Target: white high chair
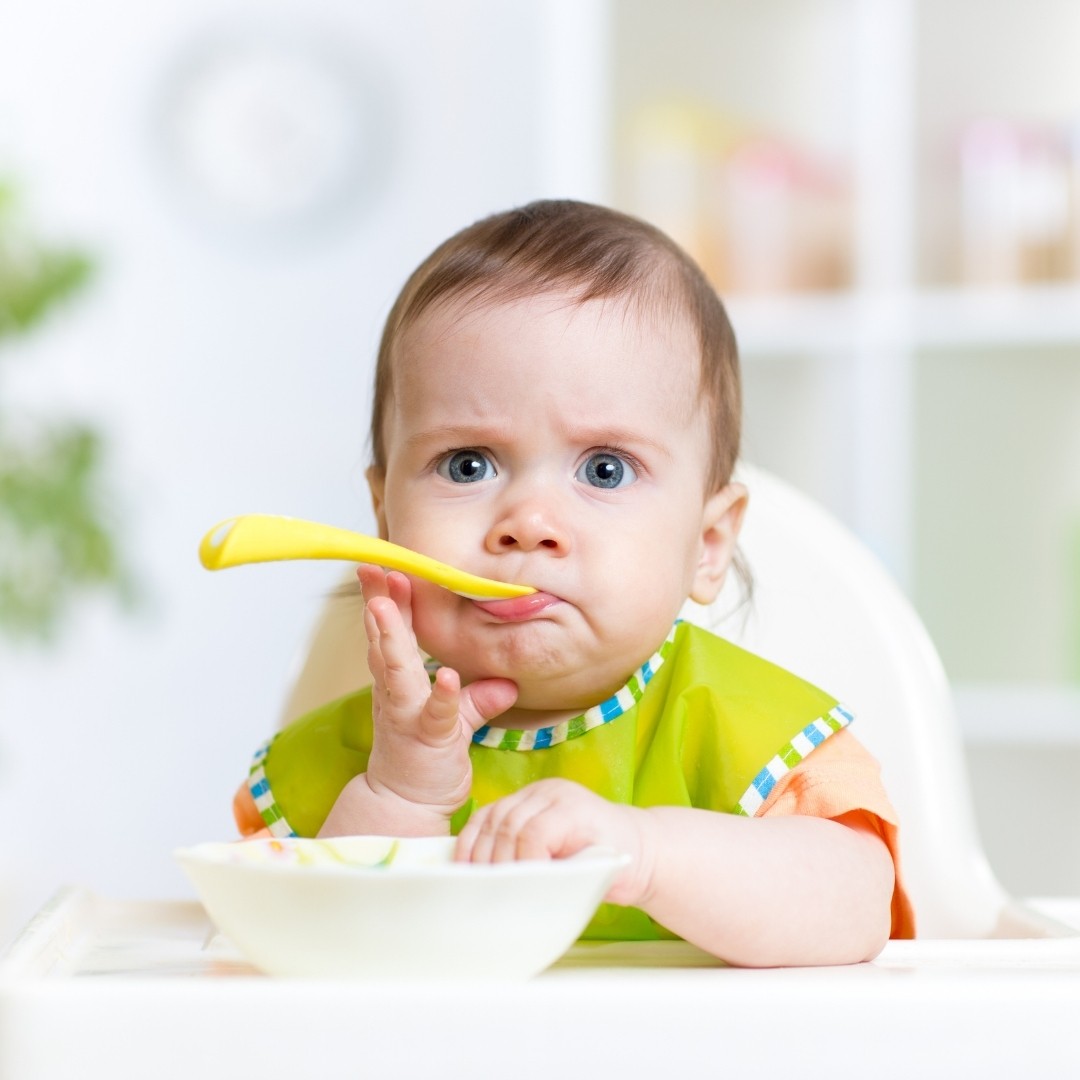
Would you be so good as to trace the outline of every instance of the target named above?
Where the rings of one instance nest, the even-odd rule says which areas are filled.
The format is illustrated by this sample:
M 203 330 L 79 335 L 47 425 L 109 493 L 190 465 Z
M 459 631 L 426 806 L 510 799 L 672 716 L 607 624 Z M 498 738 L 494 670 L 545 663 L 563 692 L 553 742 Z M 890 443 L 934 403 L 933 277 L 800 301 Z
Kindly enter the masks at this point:
M 750 505 L 740 545 L 753 578 L 752 601 L 741 605 L 739 585 L 731 574 L 722 595 L 709 607 L 688 603 L 682 615 L 793 671 L 841 698 L 857 717 L 852 730 L 882 764 L 885 784 L 900 816 L 903 870 L 915 909 L 920 938 L 1038 937 L 1054 933 L 1054 928 L 1035 913 L 1010 900 L 989 867 L 977 837 L 960 738 L 948 683 L 937 653 L 916 613 L 880 564 L 859 540 L 815 503 L 768 472 L 744 465 L 738 474 L 750 491 Z M 312 707 L 366 684 L 360 605 L 327 604 L 302 655 L 282 719 L 285 723 Z

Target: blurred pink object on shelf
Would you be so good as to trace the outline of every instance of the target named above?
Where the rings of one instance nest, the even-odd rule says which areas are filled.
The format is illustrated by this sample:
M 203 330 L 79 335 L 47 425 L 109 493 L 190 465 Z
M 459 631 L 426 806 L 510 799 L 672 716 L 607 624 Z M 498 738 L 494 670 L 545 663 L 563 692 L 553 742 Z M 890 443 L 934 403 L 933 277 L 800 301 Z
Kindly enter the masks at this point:
M 961 134 L 959 147 L 960 189 L 960 271 L 963 282 L 978 285 L 1013 285 L 1064 278 L 1069 275 L 1070 219 L 1079 209 L 1071 207 L 1069 165 L 1064 139 L 1059 131 L 997 119 L 984 119 L 969 124 Z
M 730 154 L 724 172 L 724 214 L 720 225 L 725 253 L 726 288 L 741 292 L 773 292 L 841 288 L 851 283 L 851 200 L 843 170 L 780 140 L 761 138 L 746 142 Z
M 657 101 L 638 110 L 626 130 L 627 202 L 633 211 L 665 230 L 695 258 L 721 291 L 762 293 L 839 288 L 850 285 L 852 254 L 851 198 L 846 170 L 819 153 L 806 150 L 786 139 L 754 132 L 746 121 L 698 100 Z

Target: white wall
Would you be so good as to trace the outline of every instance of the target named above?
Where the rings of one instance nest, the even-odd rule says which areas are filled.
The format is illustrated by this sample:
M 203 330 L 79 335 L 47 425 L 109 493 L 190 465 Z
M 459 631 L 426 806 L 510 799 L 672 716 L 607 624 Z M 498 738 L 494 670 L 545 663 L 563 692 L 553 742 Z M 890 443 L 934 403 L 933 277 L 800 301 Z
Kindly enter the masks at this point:
M 215 1 L 39 0 L 8 15 L 0 39 L 0 173 L 21 180 L 34 218 L 48 235 L 88 246 L 101 264 L 95 287 L 30 341 L 3 350 L 0 390 L 8 407 L 94 418 L 108 429 L 111 476 L 133 571 L 143 586 L 143 604 L 131 617 L 106 603 L 83 605 L 55 651 L 0 648 L 0 940 L 62 883 L 74 882 L 125 898 L 190 894 L 169 853 L 176 845 L 233 835 L 229 801 L 257 743 L 274 729 L 294 653 L 323 593 L 340 575 L 340 565 L 282 564 L 209 575 L 196 563 L 196 542 L 222 517 L 256 509 L 309 517 L 363 530 L 372 527 L 363 478 L 370 364 L 382 317 L 408 271 L 438 240 L 477 216 L 541 195 L 603 196 L 599 38 L 604 5 L 484 0 L 405 0 L 381 5 L 332 0 L 240 4 Z M 323 47 L 354 60 L 356 75 L 370 89 L 362 141 L 374 151 L 345 209 L 291 229 L 240 227 L 237 213 L 186 195 L 168 157 L 167 103 L 179 70 L 226 32 Z

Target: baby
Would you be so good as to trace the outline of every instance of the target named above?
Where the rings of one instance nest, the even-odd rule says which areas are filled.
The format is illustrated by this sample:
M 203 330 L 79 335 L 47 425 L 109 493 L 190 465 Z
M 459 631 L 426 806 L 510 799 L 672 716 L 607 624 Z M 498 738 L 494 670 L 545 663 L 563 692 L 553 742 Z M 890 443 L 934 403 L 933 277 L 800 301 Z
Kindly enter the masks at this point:
M 538 589 L 520 600 L 474 601 L 396 572 L 360 567 L 372 687 L 320 708 L 282 731 L 260 752 L 235 805 L 242 833 L 457 835 L 457 859 L 478 862 L 567 856 L 596 843 L 630 855 L 585 936 L 620 939 L 681 936 L 733 964 L 845 964 L 875 957 L 888 937 L 912 934 L 911 909 L 898 878 L 896 822 L 873 760 L 845 729 L 852 717 L 829 694 L 677 617 L 686 600 L 711 603 L 731 569 L 748 492 L 731 478 L 739 447 L 740 389 L 735 339 L 721 302 L 692 260 L 666 237 L 641 221 L 587 203 L 538 202 L 476 223 L 445 242 L 412 274 L 389 315 L 377 361 L 369 479 L 380 535 L 471 572 Z M 766 766 L 778 755 L 791 769 L 777 781 Z

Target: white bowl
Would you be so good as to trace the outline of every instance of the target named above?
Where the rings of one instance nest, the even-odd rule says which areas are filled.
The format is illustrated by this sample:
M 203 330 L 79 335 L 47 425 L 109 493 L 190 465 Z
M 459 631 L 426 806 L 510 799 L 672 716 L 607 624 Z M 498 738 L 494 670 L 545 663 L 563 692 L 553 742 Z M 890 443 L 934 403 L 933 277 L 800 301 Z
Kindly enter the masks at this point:
M 174 853 L 194 884 L 213 922 L 255 966 L 270 974 L 322 977 L 396 979 L 527 979 L 557 960 L 582 932 L 627 856 L 593 847 L 567 859 L 489 864 L 453 863 L 454 838 L 345 837 L 334 840 L 268 839 L 227 843 L 204 843 Z

